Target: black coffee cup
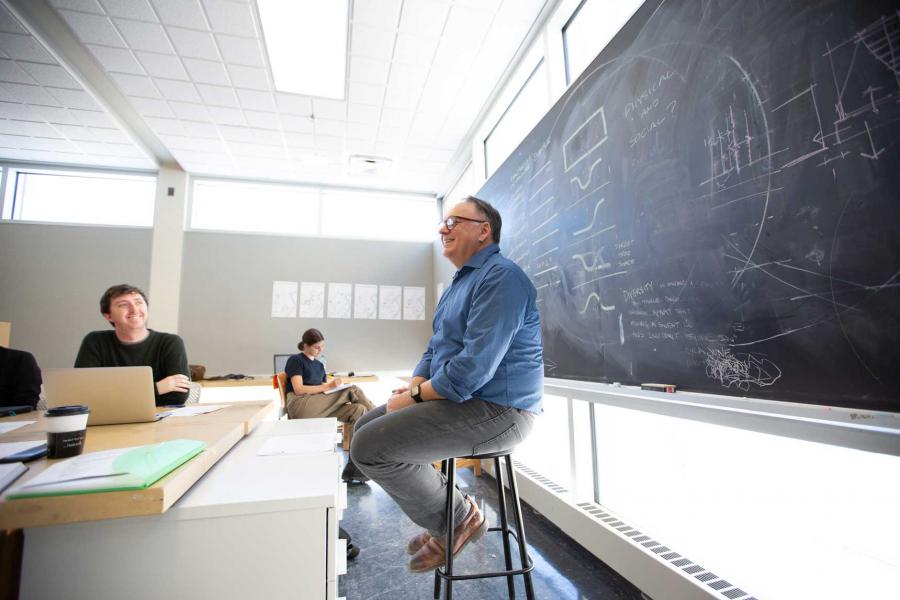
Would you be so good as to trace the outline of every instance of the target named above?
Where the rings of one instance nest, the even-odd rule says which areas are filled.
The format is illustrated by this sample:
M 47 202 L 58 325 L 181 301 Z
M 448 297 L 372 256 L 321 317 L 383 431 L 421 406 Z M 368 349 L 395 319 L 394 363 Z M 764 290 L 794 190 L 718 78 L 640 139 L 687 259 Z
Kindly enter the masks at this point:
M 90 410 L 87 405 L 72 405 L 52 408 L 48 409 L 44 414 L 47 427 L 47 442 L 48 450 L 47 457 L 53 459 L 74 456 L 82 453 L 84 446 L 87 422 Z

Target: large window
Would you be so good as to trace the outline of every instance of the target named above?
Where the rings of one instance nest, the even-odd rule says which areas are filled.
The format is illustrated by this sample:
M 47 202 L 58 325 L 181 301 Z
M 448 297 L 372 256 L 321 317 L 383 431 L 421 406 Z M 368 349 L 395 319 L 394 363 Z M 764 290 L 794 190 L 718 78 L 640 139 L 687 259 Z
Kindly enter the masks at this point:
M 408 241 L 430 241 L 436 237 L 438 217 L 435 197 L 427 196 L 317 188 L 310 186 L 243 183 L 220 180 L 198 180 L 194 183 L 190 214 L 190 228 L 198 229 L 344 238 L 373 239 Z
M 550 102 L 543 58 L 537 65 L 509 106 L 484 141 L 485 165 L 485 172 L 488 177 L 500 166 L 544 115 Z
M 615 2 L 607 2 L 600 0 L 582 0 L 562 30 L 565 59 L 566 85 L 571 84 L 593 60 L 622 27 L 641 4 L 643 0 L 622 0 Z
M 9 168 L 6 174 L 2 219 L 11 220 L 129 226 L 152 226 L 154 218 L 155 189 L 156 185 L 155 177 L 147 175 L 123 175 L 94 172 Z

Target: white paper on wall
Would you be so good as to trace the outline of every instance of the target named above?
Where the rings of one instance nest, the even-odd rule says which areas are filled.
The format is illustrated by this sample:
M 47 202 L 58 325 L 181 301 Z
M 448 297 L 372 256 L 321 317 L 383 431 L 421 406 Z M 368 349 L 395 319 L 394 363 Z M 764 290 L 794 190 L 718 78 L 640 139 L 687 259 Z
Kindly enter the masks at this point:
M 379 311 L 378 315 L 379 319 L 394 320 L 401 320 L 402 295 L 402 286 L 389 286 L 383 285 L 379 287 Z
M 354 318 L 359 319 L 378 319 L 378 286 L 370 284 L 355 284 L 354 295 Z
M 297 314 L 298 286 L 297 282 L 274 281 L 272 295 L 272 318 L 295 318 Z
M 352 295 L 352 284 L 346 283 L 328 283 L 327 318 L 344 319 L 348 319 L 352 317 L 351 309 Z
M 425 287 L 403 286 L 403 320 L 425 320 Z
M 299 310 L 299 316 L 309 318 L 324 318 L 325 284 L 321 282 L 301 282 L 300 287 Z

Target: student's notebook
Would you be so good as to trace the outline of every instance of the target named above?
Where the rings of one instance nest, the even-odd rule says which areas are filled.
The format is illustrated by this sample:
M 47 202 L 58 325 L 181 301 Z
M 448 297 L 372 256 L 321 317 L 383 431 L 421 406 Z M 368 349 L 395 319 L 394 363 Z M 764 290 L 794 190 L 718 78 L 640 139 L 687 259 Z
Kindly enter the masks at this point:
M 14 463 L 0 464 L 0 492 L 4 491 L 3 490 L 20 476 L 28 470 L 28 467 L 21 462 L 12 462 Z
M 48 468 L 30 480 L 12 490 L 7 497 L 11 499 L 141 489 L 148 487 L 205 449 L 205 443 L 197 440 L 180 439 L 149 445 L 86 453 L 58 463 Z

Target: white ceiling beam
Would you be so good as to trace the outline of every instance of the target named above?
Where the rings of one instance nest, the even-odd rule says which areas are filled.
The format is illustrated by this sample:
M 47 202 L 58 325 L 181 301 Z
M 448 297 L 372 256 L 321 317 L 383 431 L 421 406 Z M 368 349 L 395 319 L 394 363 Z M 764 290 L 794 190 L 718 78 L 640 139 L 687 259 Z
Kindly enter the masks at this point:
M 26 27 L 33 36 L 38 39 L 57 61 L 75 78 L 131 140 L 161 167 L 182 169 L 176 160 L 106 73 L 67 25 L 45 0 L 0 0 Z

